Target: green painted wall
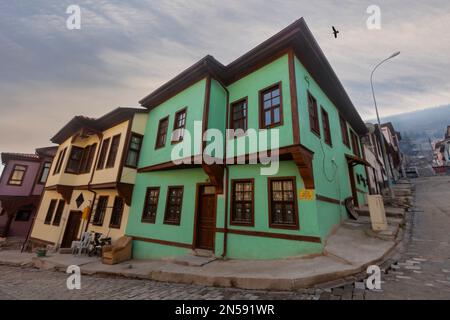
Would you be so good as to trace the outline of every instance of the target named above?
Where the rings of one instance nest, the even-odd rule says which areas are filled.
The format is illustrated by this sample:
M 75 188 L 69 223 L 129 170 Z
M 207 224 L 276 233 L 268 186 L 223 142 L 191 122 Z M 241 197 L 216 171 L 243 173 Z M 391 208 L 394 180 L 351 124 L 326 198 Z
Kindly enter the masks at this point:
M 170 141 L 171 135 L 173 130 L 175 113 L 187 106 L 186 129 L 192 133 L 194 132 L 194 121 L 202 121 L 203 115 L 205 90 L 206 84 L 206 79 L 203 79 L 161 104 L 157 107 L 150 111 L 144 136 L 143 145 L 140 158 L 139 167 L 151 166 L 156 164 L 170 161 L 172 148 L 177 145 L 172 145 Z M 169 116 L 168 134 L 166 143 L 163 148 L 155 149 L 155 144 L 159 121 L 166 116 Z M 201 131 L 197 143 L 192 143 L 191 154 L 200 154 L 194 150 L 194 145 L 199 151 L 201 140 Z M 174 158 L 183 158 L 184 156 Z
M 295 164 L 293 161 L 281 161 L 278 174 L 270 177 L 279 177 L 296 176 L 296 182 L 299 222 L 300 226 L 300 230 L 294 230 L 275 228 L 269 228 L 268 201 L 268 176 L 261 176 L 260 171 L 261 165 L 239 165 L 229 166 L 229 191 L 231 196 L 231 180 L 236 179 L 254 178 L 254 201 L 255 207 L 254 211 L 255 221 L 254 227 L 237 226 L 227 225 L 231 229 L 246 230 L 277 233 L 288 234 L 312 236 L 321 236 L 316 214 L 316 201 L 299 200 L 298 195 L 298 191 L 304 188 L 303 181 Z M 228 234 L 228 238 L 227 257 L 238 259 L 271 259 L 306 253 L 320 253 L 322 250 L 322 245 L 317 243 L 295 241 Z M 217 232 L 216 237 L 216 254 L 221 253 L 222 251 L 223 234 Z M 221 228 L 223 225 L 223 212 L 216 216 Z M 229 202 L 229 213 L 231 210 L 231 202 Z
M 343 143 L 339 120 L 339 114 L 338 110 L 321 89 L 297 58 L 295 58 L 295 68 L 299 114 L 300 136 L 302 144 L 314 152 L 313 166 L 314 168 L 315 190 L 316 193 L 330 198 L 343 200 L 351 195 L 351 189 L 347 162 L 345 158 L 345 154 L 353 154 L 353 151 Z M 340 222 L 342 218 L 347 216 L 346 207 L 317 201 L 319 213 L 318 211 L 319 224 L 321 227 L 321 235 L 325 236 L 330 232 L 332 227 Z M 319 137 L 311 131 L 310 127 L 307 94 L 308 89 L 316 99 L 319 110 L 319 120 L 321 131 L 321 136 Z M 332 147 L 324 142 L 324 133 L 322 123 L 322 116 L 319 107 L 323 107 L 328 114 L 332 139 Z M 355 167 L 355 174 L 357 173 L 365 175 L 364 167 L 360 165 Z M 364 195 L 360 194 L 357 199 L 364 201 Z M 368 189 L 361 185 L 357 187 L 367 191 Z M 347 124 L 350 129 L 350 123 Z
M 278 59 L 251 73 L 228 86 L 229 94 L 229 100 L 230 104 L 243 98 L 248 97 L 248 128 L 259 129 L 259 91 L 281 81 L 282 93 L 283 115 L 283 125 L 276 127 L 279 131 L 280 142 L 280 146 L 285 146 L 293 144 L 292 129 L 291 108 L 289 81 L 288 56 L 284 55 Z M 244 136 L 229 141 L 234 144 L 236 150 L 237 141 L 245 140 L 246 146 L 246 150 L 251 150 L 248 146 L 248 138 Z M 258 145 L 256 150 L 252 152 L 270 149 L 270 144 L 265 149 Z M 269 129 L 269 138 L 273 129 Z M 239 153 L 235 155 L 240 155 L 244 153 Z
M 227 94 L 225 89 L 221 85 L 219 82 L 212 78 L 211 83 L 210 100 L 210 104 L 208 118 L 208 129 L 217 129 L 220 131 L 221 135 L 220 141 L 222 141 L 221 145 L 224 145 L 223 137 L 225 137 L 226 123 Z M 216 155 L 217 150 L 207 147 L 211 144 L 214 144 L 216 137 L 212 138 L 208 136 L 209 142 L 206 144 L 205 153 L 211 156 L 223 158 L 224 154 L 224 149 L 222 146 L 220 149 L 220 153 Z
M 207 177 L 201 168 L 197 169 L 189 169 L 143 173 L 138 174 L 134 189 L 132 202 L 126 230 L 126 235 L 177 242 L 187 244 L 192 244 L 193 236 L 195 204 L 196 188 L 196 184 L 207 180 Z M 174 225 L 164 224 L 164 213 L 166 205 L 167 190 L 169 186 L 184 186 L 183 200 L 180 225 Z M 136 258 L 157 258 L 163 256 L 169 256 L 188 253 L 188 249 L 183 249 L 143 242 L 135 241 L 135 246 L 134 253 Z M 149 187 L 160 187 L 160 192 L 156 220 L 155 224 L 149 223 L 142 223 L 141 218 L 145 199 L 146 189 Z

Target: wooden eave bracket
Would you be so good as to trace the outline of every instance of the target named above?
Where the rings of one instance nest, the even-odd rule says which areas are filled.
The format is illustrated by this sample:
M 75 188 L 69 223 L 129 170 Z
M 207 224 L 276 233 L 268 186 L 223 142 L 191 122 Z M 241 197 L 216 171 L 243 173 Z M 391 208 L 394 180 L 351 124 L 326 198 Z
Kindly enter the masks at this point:
M 300 145 L 293 149 L 291 152 L 294 161 L 304 182 L 305 189 L 313 189 L 315 188 L 313 172 L 313 164 L 312 162 L 314 154 L 313 152 Z
M 73 186 L 57 185 L 56 186 L 56 190 L 63 198 L 67 204 L 70 204 L 70 202 L 72 195 L 74 187 Z
M 204 163 L 203 162 L 202 167 L 204 171 L 208 176 L 211 182 L 216 188 L 216 194 L 223 194 L 223 184 L 224 174 L 225 168 L 223 164 L 211 164 L 209 165 Z

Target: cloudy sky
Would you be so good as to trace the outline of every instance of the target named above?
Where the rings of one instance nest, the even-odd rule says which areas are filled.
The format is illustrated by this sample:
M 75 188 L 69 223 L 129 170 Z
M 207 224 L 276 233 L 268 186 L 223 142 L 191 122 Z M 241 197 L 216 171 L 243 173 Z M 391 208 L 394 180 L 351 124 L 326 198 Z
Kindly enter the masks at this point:
M 288 1 L 231 0 L 223 1 L 201 0 L 127 0 L 85 0 L 0 0 L 0 151 L 32 152 L 34 148 L 48 145 L 50 137 L 74 115 L 98 116 L 118 106 L 137 106 L 137 101 L 208 53 L 223 63 L 227 64 L 303 15 L 362 117 L 366 119 L 374 116 L 369 80 L 371 68 L 380 60 L 400 49 L 401 55 L 385 64 L 376 74 L 376 88 L 381 115 L 390 115 L 450 103 L 450 1 L 423 1 Z M 66 29 L 67 7 L 73 4 L 81 6 L 81 30 Z M 367 6 L 377 4 L 381 10 L 381 30 L 367 30 Z M 339 38 L 335 40 L 330 32 L 332 24 L 340 30 Z

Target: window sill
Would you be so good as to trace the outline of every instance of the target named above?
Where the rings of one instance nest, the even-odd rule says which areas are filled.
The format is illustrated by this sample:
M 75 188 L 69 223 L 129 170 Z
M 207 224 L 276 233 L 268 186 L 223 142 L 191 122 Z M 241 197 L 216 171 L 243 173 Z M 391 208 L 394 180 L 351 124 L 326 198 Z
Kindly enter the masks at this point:
M 252 227 L 254 227 L 254 222 L 236 222 L 230 221 L 230 225 L 233 226 Z
M 156 223 L 156 218 L 155 220 L 147 219 L 141 219 L 141 223 L 154 224 Z
M 275 224 L 269 223 L 269 227 L 275 229 L 279 229 L 296 230 L 300 230 L 299 225 L 289 225 Z

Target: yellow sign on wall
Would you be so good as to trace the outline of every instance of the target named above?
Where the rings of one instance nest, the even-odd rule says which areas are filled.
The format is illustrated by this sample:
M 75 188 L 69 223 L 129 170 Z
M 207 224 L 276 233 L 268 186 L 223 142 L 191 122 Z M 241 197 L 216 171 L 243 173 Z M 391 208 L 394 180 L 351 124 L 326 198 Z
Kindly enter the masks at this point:
M 314 200 L 314 189 L 301 189 L 299 192 L 299 199 L 302 200 Z

